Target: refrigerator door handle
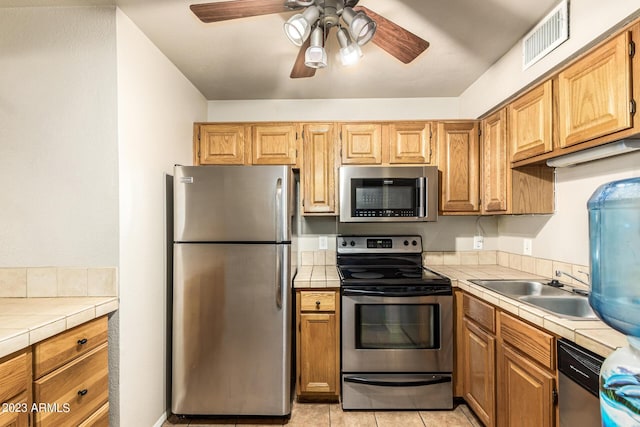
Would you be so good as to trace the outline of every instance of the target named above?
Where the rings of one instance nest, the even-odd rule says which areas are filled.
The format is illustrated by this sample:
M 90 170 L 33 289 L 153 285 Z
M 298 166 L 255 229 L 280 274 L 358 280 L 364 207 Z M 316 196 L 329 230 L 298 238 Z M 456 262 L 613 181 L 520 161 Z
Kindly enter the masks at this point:
M 283 276 L 284 270 L 283 265 L 284 259 L 284 255 L 283 253 L 284 249 L 284 245 L 277 245 L 276 252 L 276 305 L 278 309 L 282 309 L 282 293 L 284 288 L 283 284 L 284 280 Z
M 284 240 L 283 235 L 283 225 L 284 225 L 282 216 L 283 214 L 283 198 L 282 179 L 278 178 L 276 182 L 275 206 L 276 226 L 276 243 L 280 243 Z

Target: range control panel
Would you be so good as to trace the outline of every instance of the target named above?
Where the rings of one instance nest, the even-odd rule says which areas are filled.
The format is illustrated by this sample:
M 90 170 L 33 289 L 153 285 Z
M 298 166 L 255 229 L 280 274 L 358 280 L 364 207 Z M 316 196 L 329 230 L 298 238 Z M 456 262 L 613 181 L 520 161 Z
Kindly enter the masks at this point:
M 336 243 L 337 253 L 422 253 L 422 243 L 421 236 L 338 236 Z

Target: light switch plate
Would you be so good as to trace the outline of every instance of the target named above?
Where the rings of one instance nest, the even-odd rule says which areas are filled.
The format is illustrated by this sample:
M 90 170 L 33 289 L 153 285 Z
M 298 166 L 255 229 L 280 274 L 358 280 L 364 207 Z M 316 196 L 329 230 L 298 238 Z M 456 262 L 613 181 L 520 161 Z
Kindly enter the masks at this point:
M 523 242 L 523 254 L 526 255 L 532 255 L 532 239 L 524 239 Z
M 328 241 L 327 236 L 319 236 L 318 245 L 319 250 L 327 250 L 328 248 Z
M 473 245 L 473 249 L 475 250 L 479 250 L 483 249 L 483 246 L 484 240 L 483 236 L 474 236 Z

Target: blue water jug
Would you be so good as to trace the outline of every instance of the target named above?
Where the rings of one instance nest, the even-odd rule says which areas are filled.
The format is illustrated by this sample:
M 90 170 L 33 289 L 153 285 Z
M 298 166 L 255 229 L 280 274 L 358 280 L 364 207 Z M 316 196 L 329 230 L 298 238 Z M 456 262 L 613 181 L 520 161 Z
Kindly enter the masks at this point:
M 640 177 L 611 182 L 600 186 L 588 200 L 591 279 L 592 288 L 589 299 L 590 305 L 602 320 L 613 328 L 627 335 L 640 337 Z

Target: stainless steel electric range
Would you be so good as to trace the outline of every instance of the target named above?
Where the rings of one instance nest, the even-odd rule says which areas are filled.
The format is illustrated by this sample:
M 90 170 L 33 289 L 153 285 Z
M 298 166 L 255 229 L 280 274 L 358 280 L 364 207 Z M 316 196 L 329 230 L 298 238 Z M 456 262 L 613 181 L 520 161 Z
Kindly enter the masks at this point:
M 342 318 L 341 322 L 342 358 L 342 409 L 450 409 L 453 405 L 452 379 L 453 359 L 453 300 L 451 283 L 449 279 L 422 266 L 422 242 L 420 236 L 337 236 L 337 262 L 341 280 Z

